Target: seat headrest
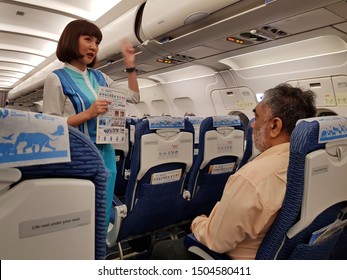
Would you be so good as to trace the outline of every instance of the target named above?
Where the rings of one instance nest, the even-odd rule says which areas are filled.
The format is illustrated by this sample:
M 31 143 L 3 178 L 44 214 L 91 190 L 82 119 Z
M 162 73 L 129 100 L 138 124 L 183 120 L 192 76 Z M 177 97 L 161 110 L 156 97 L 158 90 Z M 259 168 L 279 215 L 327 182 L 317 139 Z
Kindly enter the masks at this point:
M 241 125 L 241 121 L 239 116 L 231 115 L 227 115 L 225 116 L 214 116 L 212 117 L 213 121 L 213 127 L 230 126 L 239 126 Z
M 15 168 L 7 168 L 3 169 L 0 169 L 0 195 L 4 192 L 9 189 L 12 184 L 19 181 L 21 177 L 21 171 Z
M 161 117 L 148 118 L 149 124 L 149 128 L 150 130 L 163 129 L 184 129 L 185 127 L 185 123 L 184 118 L 176 117 L 170 117 L 165 116 Z
M 70 150 L 67 120 L 66 118 L 25 111 L 15 110 L 0 108 L 0 168 L 14 167 L 53 163 L 70 161 Z
M 299 120 L 296 125 L 297 125 L 301 122 L 318 122 L 319 126 L 318 143 L 325 143 L 338 140 L 347 138 L 347 117 L 337 116 L 326 116 L 324 117 L 318 117 L 303 119 Z

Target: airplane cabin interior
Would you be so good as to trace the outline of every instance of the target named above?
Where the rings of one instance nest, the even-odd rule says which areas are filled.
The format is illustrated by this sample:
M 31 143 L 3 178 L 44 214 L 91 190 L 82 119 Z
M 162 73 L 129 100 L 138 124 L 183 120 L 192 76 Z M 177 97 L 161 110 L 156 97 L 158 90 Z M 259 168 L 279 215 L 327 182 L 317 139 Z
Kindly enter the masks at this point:
M 130 0 L 88 1 L 45 1 L 41 0 L 23 1 L 0 1 L 0 122 L 6 108 L 36 114 L 42 112 L 43 89 L 46 76 L 54 70 L 63 66 L 55 53 L 60 34 L 67 23 L 75 19 L 84 18 L 95 23 L 103 33 L 96 68 L 122 85 L 128 83 L 120 47 L 120 40 L 125 37 L 135 49 L 136 72 L 140 90 L 140 103 L 134 104 L 126 103 L 126 147 L 117 146 L 117 181 L 124 186 L 118 190 L 113 223 L 107 237 L 99 214 L 90 202 L 103 195 L 106 172 L 101 163 L 97 170 L 77 171 L 70 168 L 75 164 L 101 161 L 100 157 L 90 143 L 74 128 L 64 128 L 75 148 L 71 152 L 71 164 L 56 163 L 52 169 L 48 164 L 38 165 L 37 170 L 19 166 L 19 171 L 0 169 L 0 206 L 0 223 L 6 224 L 8 231 L 3 231 L 3 239 L 17 229 L 16 222 L 9 218 L 10 200 L 17 206 L 27 197 L 26 207 L 43 203 L 38 196 L 28 193 L 28 183 L 35 192 L 43 185 L 39 181 L 44 177 L 64 179 L 63 170 L 76 180 L 77 187 L 65 187 L 62 195 L 59 191 L 59 183 L 54 182 L 48 201 L 44 202 L 45 208 L 56 204 L 57 210 L 48 210 L 46 224 L 55 222 L 52 217 L 62 216 L 67 221 L 74 221 L 71 212 L 84 222 L 58 232 L 43 231 L 39 234 L 30 233 L 34 223 L 21 223 L 25 237 L 16 237 L 10 242 L 20 242 L 14 253 L 4 242 L 0 242 L 0 255 L 2 259 L 10 258 L 107 259 L 146 259 L 152 241 L 186 235 L 193 214 L 184 211 L 188 202 L 194 202 L 194 195 L 199 192 L 195 182 L 208 182 L 217 185 L 217 178 L 203 173 L 214 165 L 228 169 L 228 175 L 221 178 L 221 183 L 236 171 L 246 150 L 252 146 L 252 138 L 247 136 L 251 121 L 254 116 L 253 110 L 262 99 L 264 91 L 284 82 L 317 93 L 317 117 L 346 116 L 347 96 L 347 0 L 225 0 L 203 1 Z M 330 166 L 332 177 L 339 177 L 337 195 L 328 202 L 326 207 L 336 204 L 346 206 L 347 197 L 341 182 L 346 179 L 340 167 L 346 165 L 344 138 L 335 145 L 326 145 L 334 155 L 333 163 L 326 158 L 321 165 Z M 207 162 L 206 157 L 218 152 L 207 152 L 207 145 L 220 145 L 206 140 L 206 146 L 198 145 L 198 133 L 217 138 L 222 133 L 224 141 L 233 141 L 240 151 L 231 155 L 224 155 L 222 162 Z M 157 150 L 166 155 L 165 145 L 171 145 L 171 152 L 186 151 L 176 156 L 176 163 L 169 162 L 163 157 L 156 162 L 169 167 L 170 176 L 180 177 L 178 181 L 149 188 L 151 178 L 164 171 L 155 164 Z M 185 126 L 161 132 L 150 132 L 151 118 L 158 116 L 165 118 L 177 117 Z M 211 126 L 211 118 L 226 116 L 230 122 L 236 121 L 228 131 Z M 36 207 L 31 218 L 26 210 L 15 211 L 16 220 L 20 214 L 30 221 L 41 212 Z M 58 250 L 55 256 L 50 252 L 65 239 L 71 251 Z M 346 248 L 347 240 L 346 226 L 343 234 L 334 240 Z M 85 161 L 78 150 L 81 145 L 93 155 Z M 30 250 L 41 244 L 48 247 L 43 253 L 31 254 Z M 221 197 L 223 189 L 212 192 L 206 191 L 205 198 Z M 170 193 L 171 197 L 162 201 L 152 208 L 151 201 Z M 199 118 L 199 129 L 188 121 L 189 114 Z M 197 174 L 190 186 L 184 187 L 193 169 Z M 0 151 L 1 156 L 16 155 L 9 145 L 5 152 Z M 79 199 L 78 192 L 85 187 L 84 202 L 75 204 Z M 259 153 L 254 147 L 246 159 L 254 158 Z M 126 192 L 131 181 L 135 190 L 132 194 Z M 315 142 L 315 149 L 321 152 L 326 148 Z M 318 133 L 314 127 L 303 125 L 304 129 Z M 164 223 L 152 224 L 153 217 L 157 217 Z M 141 200 L 137 190 L 150 196 Z M 337 123 L 339 131 L 343 131 L 343 123 Z M 146 225 L 140 230 L 140 221 L 146 221 Z M 152 209 L 150 214 L 143 211 L 146 207 Z M 215 203 L 201 199 L 201 204 Z M 71 201 L 65 202 L 65 196 L 71 196 Z M 65 210 L 61 206 L 66 202 L 69 206 Z M 138 171 L 130 173 L 135 164 Z M 121 219 L 127 226 L 119 226 Z M 307 143 L 298 136 L 298 142 Z M 199 156 L 204 148 L 204 158 Z M 266 259 L 269 255 L 258 256 Z M 197 157 L 202 162 L 197 165 Z M 132 122 L 141 119 L 136 125 Z M 130 163 L 131 156 L 136 160 Z M 175 200 L 178 196 L 182 201 Z

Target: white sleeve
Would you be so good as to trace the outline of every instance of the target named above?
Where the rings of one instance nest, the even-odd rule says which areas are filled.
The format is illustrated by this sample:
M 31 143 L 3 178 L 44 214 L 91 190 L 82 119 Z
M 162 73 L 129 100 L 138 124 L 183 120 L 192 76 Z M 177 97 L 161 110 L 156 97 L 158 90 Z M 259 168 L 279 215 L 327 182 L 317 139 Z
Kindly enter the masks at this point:
M 123 89 L 126 93 L 126 98 L 127 102 L 132 103 L 138 103 L 140 100 L 139 93 L 132 90 L 125 85 L 121 85 L 118 83 L 114 81 L 108 76 L 106 74 L 102 73 L 105 78 L 108 85 L 108 87 L 115 89 Z
M 60 116 L 69 116 L 75 113 L 73 107 L 71 103 L 63 92 L 61 83 L 59 78 L 55 73 L 50 73 L 47 77 L 44 84 L 43 95 L 43 113 L 48 114 Z

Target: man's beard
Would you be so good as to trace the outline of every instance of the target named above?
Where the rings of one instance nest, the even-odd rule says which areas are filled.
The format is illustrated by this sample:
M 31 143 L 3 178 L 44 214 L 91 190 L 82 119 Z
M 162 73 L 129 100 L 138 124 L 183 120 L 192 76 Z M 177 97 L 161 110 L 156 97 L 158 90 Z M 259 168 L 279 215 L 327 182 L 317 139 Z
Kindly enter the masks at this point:
M 264 152 L 266 150 L 271 147 L 269 142 L 266 138 L 265 136 L 266 134 L 266 127 L 264 124 L 259 130 L 255 130 L 253 129 L 252 139 L 255 146 L 260 152 Z

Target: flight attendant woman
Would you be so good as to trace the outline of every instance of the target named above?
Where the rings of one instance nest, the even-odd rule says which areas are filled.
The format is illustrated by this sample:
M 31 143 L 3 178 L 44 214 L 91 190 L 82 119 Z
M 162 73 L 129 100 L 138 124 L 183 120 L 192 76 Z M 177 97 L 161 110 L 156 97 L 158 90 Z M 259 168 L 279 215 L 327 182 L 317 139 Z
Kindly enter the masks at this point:
M 98 70 L 91 68 L 96 64 L 99 45 L 102 39 L 102 34 L 100 29 L 94 24 L 85 20 L 74 20 L 67 25 L 63 31 L 59 40 L 56 52 L 58 59 L 65 64 L 63 68 L 54 71 L 48 75 L 45 81 L 43 95 L 43 113 L 67 117 L 67 123 L 72 126 L 76 127 L 88 136 L 95 144 L 96 142 L 96 117 L 101 114 L 107 112 L 109 103 L 104 100 L 97 99 L 97 95 L 99 86 L 104 86 L 116 89 L 119 85 L 106 75 Z M 126 94 L 126 98 L 128 102 L 135 103 L 139 102 L 140 98 L 135 66 L 135 51 L 129 43 L 123 40 L 121 44 L 121 48 L 125 66 L 128 77 L 128 86 Z M 115 153 L 112 144 L 96 144 L 101 154 L 109 173 L 107 183 L 107 205 L 106 221 L 108 226 L 112 205 L 112 200 L 115 186 L 116 174 L 116 166 Z

